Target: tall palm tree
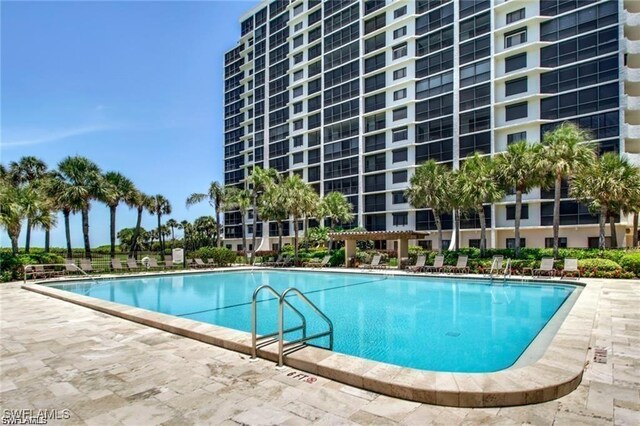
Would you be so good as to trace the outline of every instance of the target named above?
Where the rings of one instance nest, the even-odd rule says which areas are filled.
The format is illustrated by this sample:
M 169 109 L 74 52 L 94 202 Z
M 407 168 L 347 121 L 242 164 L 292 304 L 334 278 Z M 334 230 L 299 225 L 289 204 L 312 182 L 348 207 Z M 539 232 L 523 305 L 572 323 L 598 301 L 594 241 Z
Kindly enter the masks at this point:
M 19 249 L 18 242 L 18 238 L 22 228 L 23 221 L 26 216 L 26 211 L 25 206 L 36 203 L 39 195 L 32 186 L 20 186 L 15 184 L 6 174 L 0 181 L 0 226 L 6 229 L 8 235 L 11 242 L 12 250 L 13 255 L 17 255 Z
M 263 170 L 260 166 L 255 166 L 245 182 L 251 187 L 252 206 L 254 218 L 254 227 L 252 235 L 252 251 L 251 262 L 254 263 L 255 258 L 257 230 L 258 210 L 258 200 L 262 193 L 272 185 L 276 183 L 279 178 L 278 172 L 274 169 L 268 168 Z M 264 222 L 262 222 L 263 226 L 264 228 Z
M 178 223 L 175 219 L 171 218 L 172 219 L 167 220 L 166 225 L 167 226 L 169 227 L 171 231 L 172 243 L 172 248 L 175 247 L 175 229 L 178 225 Z
M 503 190 L 507 191 L 515 188 L 515 218 L 514 222 L 515 254 L 517 258 L 520 254 L 520 232 L 522 205 L 522 198 L 523 194 L 542 184 L 543 177 L 545 172 L 544 167 L 544 160 L 541 153 L 541 144 L 530 144 L 525 141 L 522 141 L 509 145 L 506 151 L 497 155 L 495 159 L 497 176 L 501 185 Z
M 216 233 L 217 225 L 214 218 L 210 216 L 201 216 L 194 221 L 194 230 L 200 234 L 202 238 L 201 239 L 204 246 L 210 245 Z
M 227 201 L 226 208 L 238 210 L 241 215 L 242 237 L 242 244 L 244 253 L 245 263 L 248 263 L 248 253 L 246 237 L 246 219 L 247 213 L 252 203 L 253 198 L 250 190 L 233 188 L 229 190 Z
M 186 220 L 184 220 L 179 223 L 177 227 L 183 231 L 183 241 L 184 249 L 187 250 L 189 249 L 189 245 L 191 238 L 192 229 L 192 225 Z
M 418 167 L 410 180 L 410 186 L 405 192 L 410 205 L 417 209 L 431 209 L 433 213 L 435 223 L 438 234 L 438 252 L 441 253 L 442 249 L 443 234 L 441 218 L 442 214 L 452 211 L 449 201 L 448 192 L 451 186 L 450 174 L 447 168 L 437 163 L 433 160 L 429 160 Z
M 72 253 L 70 227 L 70 215 L 78 212 L 77 206 L 81 204 L 81 200 L 76 199 L 77 194 L 71 190 L 70 185 L 59 171 L 52 171 L 45 180 L 43 187 L 45 192 L 55 209 L 63 213 L 65 230 L 67 258 L 72 259 Z M 45 229 L 45 239 L 47 239 L 48 230 Z
M 480 222 L 480 251 L 483 256 L 486 249 L 486 216 L 484 210 L 484 204 L 490 204 L 500 200 L 505 195 L 496 178 L 494 162 L 491 157 L 485 156 L 480 156 L 477 152 L 474 155 L 465 159 L 461 169 L 461 195 L 464 202 L 470 210 L 478 214 Z
M 303 214 L 304 239 L 306 242 L 304 247 L 308 249 L 308 241 L 309 219 L 312 217 L 319 217 L 321 213 L 321 200 L 318 194 L 312 187 L 308 186 L 309 190 L 304 192 L 304 196 L 302 199 Z
M 285 192 L 285 205 L 289 213 L 292 217 L 293 221 L 294 253 L 294 258 L 297 265 L 298 260 L 298 228 L 299 220 L 307 214 L 308 210 L 308 202 L 312 197 L 309 192 L 316 192 L 296 174 L 288 177 L 283 181 L 282 185 Z
M 167 215 L 172 213 L 172 207 L 169 201 L 161 194 L 158 194 L 152 197 L 152 207 L 151 212 L 157 216 L 157 225 L 158 237 L 160 245 L 160 249 L 163 255 L 165 249 L 164 245 L 164 241 L 161 227 L 162 227 L 161 221 L 162 215 Z
M 266 221 L 274 221 L 277 223 L 278 233 L 278 248 L 280 252 L 282 248 L 283 222 L 289 217 L 285 204 L 285 193 L 283 189 L 280 185 L 273 185 L 264 192 L 260 200 L 258 211 L 262 219 Z
M 131 203 L 131 205 L 135 207 L 137 211 L 137 217 L 135 230 L 132 239 L 132 243 L 129 248 L 129 257 L 134 257 L 135 252 L 139 250 L 139 245 L 141 230 L 142 215 L 145 210 L 152 214 L 153 214 L 153 205 L 152 198 L 138 190 L 134 190 L 129 196 Z
M 565 122 L 552 131 L 545 133 L 543 137 L 544 157 L 548 163 L 546 166 L 550 176 L 554 183 L 553 241 L 554 256 L 558 257 L 559 226 L 560 222 L 560 207 L 561 189 L 563 180 L 571 180 L 576 173 L 596 160 L 592 144 L 587 143 L 590 134 L 572 123 Z
M 208 199 L 209 204 L 215 209 L 215 220 L 217 225 L 216 240 L 216 246 L 221 247 L 222 245 L 222 239 L 221 237 L 223 228 L 220 221 L 220 214 L 227 197 L 227 190 L 223 185 L 216 181 L 212 181 L 207 192 L 205 193 L 193 193 L 187 198 L 186 203 L 187 208 L 206 199 Z
M 9 164 L 8 172 L 15 185 L 28 185 L 37 186 L 40 180 L 46 176 L 47 171 L 47 167 L 46 163 L 34 156 L 25 156 L 16 162 L 14 161 Z M 26 229 L 25 252 L 29 254 L 30 248 L 31 231 L 33 226 L 32 222 L 37 213 L 36 205 L 33 203 L 26 207 L 27 222 Z M 41 200 L 33 200 L 38 202 Z
M 589 205 L 591 210 L 599 212 L 599 249 L 605 249 L 605 230 L 606 218 L 610 219 L 612 248 L 617 248 L 617 241 L 615 227 L 615 215 L 622 209 L 627 208 L 628 200 L 633 199 L 635 191 L 640 191 L 640 173 L 638 169 L 632 166 L 626 158 L 614 153 L 606 153 L 587 167 L 582 169 L 573 179 L 571 187 L 572 195 Z
M 57 223 L 57 216 L 53 207 L 53 204 L 48 201 L 50 200 L 46 200 L 42 204 L 40 208 L 35 216 L 32 220 L 32 226 L 35 228 L 39 228 L 45 231 L 45 235 L 44 252 L 49 254 L 50 248 L 50 232 L 51 228 L 55 227 Z
M 69 156 L 62 160 L 58 165 L 58 170 L 66 182 L 66 199 L 74 203 L 72 210 L 80 210 L 82 218 L 82 225 L 85 253 L 85 257 L 91 259 L 91 250 L 89 236 L 89 212 L 91 205 L 91 200 L 103 197 L 105 192 L 109 191 L 108 185 L 106 185 L 102 177 L 100 168 L 90 160 L 81 156 L 77 156 L 73 157 Z
M 109 188 L 100 199 L 109 207 L 110 213 L 110 254 L 111 258 L 115 258 L 116 233 L 116 213 L 118 205 L 124 201 L 129 207 L 133 206 L 135 187 L 132 181 L 118 172 L 106 172 L 103 177 L 106 184 Z

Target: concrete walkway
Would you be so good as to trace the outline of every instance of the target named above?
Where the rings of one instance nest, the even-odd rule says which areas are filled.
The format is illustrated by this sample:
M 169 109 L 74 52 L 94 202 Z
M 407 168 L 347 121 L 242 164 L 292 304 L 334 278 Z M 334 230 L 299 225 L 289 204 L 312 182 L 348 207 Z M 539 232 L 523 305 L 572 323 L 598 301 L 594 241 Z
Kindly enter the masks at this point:
M 264 360 L 250 361 L 247 356 L 117 318 L 69 303 L 20 289 L 18 283 L 0 284 L 0 403 L 3 419 L 19 410 L 68 410 L 69 420 L 52 420 L 47 424 L 116 424 L 139 425 L 164 424 L 240 424 L 259 425 L 282 424 L 405 424 L 409 425 L 498 423 L 503 424 L 616 424 L 640 425 L 640 282 L 604 280 L 595 326 L 592 333 L 592 346 L 609 347 L 608 363 L 604 364 L 589 363 L 582 383 L 577 390 L 563 398 L 542 404 L 495 409 L 466 409 L 424 405 L 379 395 L 291 369 L 276 370 L 273 363 Z

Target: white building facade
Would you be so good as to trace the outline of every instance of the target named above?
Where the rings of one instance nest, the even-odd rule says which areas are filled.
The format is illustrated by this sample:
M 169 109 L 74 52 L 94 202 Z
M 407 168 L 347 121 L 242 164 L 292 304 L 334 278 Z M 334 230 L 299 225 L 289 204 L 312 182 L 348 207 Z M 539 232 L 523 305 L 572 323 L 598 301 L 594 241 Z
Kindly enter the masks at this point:
M 613 151 L 626 154 L 636 164 L 640 163 L 640 1 L 534 0 L 421 1 L 361 0 L 349 1 L 277 0 L 264 2 L 241 17 L 241 39 L 225 56 L 225 184 L 242 186 L 254 165 L 274 168 L 285 174 L 297 173 L 322 195 L 332 191 L 342 191 L 355 207 L 356 219 L 352 225 L 372 230 L 436 230 L 431 210 L 413 210 L 403 194 L 416 167 L 429 158 L 456 168 L 464 158 L 477 152 L 492 156 L 518 140 L 539 141 L 543 133 L 568 120 L 592 132 L 601 152 Z M 521 235 L 525 247 L 551 246 L 553 203 L 553 192 L 536 189 L 524 195 Z M 561 247 L 597 247 L 598 218 L 570 197 L 565 187 L 561 204 Z M 241 249 L 242 231 L 250 243 L 253 232 L 257 233 L 260 251 L 277 248 L 276 224 L 263 224 L 250 213 L 243 231 L 239 212 L 225 213 L 225 242 L 230 248 Z M 514 196 L 510 195 L 497 204 L 487 205 L 488 247 L 503 248 L 514 245 Z M 473 215 L 462 218 L 460 247 L 479 246 L 479 218 Z M 620 247 L 631 245 L 631 218 L 621 214 L 615 226 Z M 451 215 L 443 216 L 446 244 L 451 243 L 453 222 Z M 419 243 L 436 249 L 436 235 Z M 292 223 L 285 224 L 285 242 L 293 234 Z

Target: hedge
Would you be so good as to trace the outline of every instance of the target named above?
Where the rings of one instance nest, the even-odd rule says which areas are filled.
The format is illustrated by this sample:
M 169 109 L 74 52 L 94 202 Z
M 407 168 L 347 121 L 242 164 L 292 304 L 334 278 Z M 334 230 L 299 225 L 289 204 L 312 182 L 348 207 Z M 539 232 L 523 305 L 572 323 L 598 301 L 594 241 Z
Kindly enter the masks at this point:
M 204 259 L 205 262 L 209 259 L 213 259 L 214 263 L 219 266 L 227 266 L 236 262 L 237 254 L 236 252 L 227 248 L 213 247 L 202 247 L 193 252 L 190 252 L 188 256 L 191 258 L 197 258 Z
M 635 276 L 640 277 L 640 252 L 630 253 L 625 255 L 621 257 L 620 262 L 619 260 L 620 265 L 625 271 L 632 272 Z

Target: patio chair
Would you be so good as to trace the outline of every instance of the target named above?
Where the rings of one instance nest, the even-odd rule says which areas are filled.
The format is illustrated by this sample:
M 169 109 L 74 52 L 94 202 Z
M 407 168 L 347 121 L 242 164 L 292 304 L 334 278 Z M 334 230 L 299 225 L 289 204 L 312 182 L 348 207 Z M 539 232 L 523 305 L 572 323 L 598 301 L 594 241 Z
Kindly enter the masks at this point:
M 370 264 L 365 264 L 359 265 L 359 268 L 368 269 L 374 269 L 379 267 L 382 256 L 379 254 L 377 254 L 373 256 L 373 257 Z
M 442 255 L 437 255 L 434 260 L 434 264 L 429 266 L 425 266 L 422 268 L 422 272 L 441 272 L 444 266 L 444 256 Z
M 302 265 L 304 266 L 311 267 L 320 267 L 320 268 L 328 266 L 330 261 L 331 257 L 330 255 L 326 255 L 321 261 L 316 261 L 318 260 L 306 262 Z
M 176 266 L 173 262 L 173 260 L 171 255 L 165 255 L 164 258 L 164 263 L 165 268 L 175 268 Z
M 409 271 L 413 272 L 417 272 L 422 271 L 426 264 L 426 260 L 427 256 L 425 255 L 419 255 L 416 260 L 416 261 L 415 265 L 411 265 L 406 268 Z
M 79 267 L 74 263 L 73 259 L 65 259 L 65 268 L 64 272 L 68 274 L 74 273 L 78 273 L 79 271 Z
M 92 266 L 91 260 L 87 259 L 80 259 L 80 267 L 85 273 L 89 273 L 94 272 L 94 270 Z
M 540 268 L 533 269 L 533 275 L 543 276 L 541 275 L 556 276 L 556 270 L 554 267 L 555 258 L 544 257 L 546 258 L 542 258 Z
M 127 266 L 129 270 L 135 271 L 140 270 L 140 267 L 137 262 L 134 258 L 128 258 L 127 261 Z
M 159 269 L 163 268 L 157 263 L 157 261 L 155 257 L 149 257 L 148 262 L 148 269 Z
M 282 255 L 278 255 L 278 256 L 275 260 L 271 261 L 263 262 L 262 265 L 265 266 L 270 267 L 274 267 L 276 266 L 283 261 L 283 257 Z
M 216 266 L 215 261 L 214 259 L 210 258 L 208 258 L 206 264 L 208 265 L 206 266 L 212 267 L 212 268 Z
M 195 258 L 195 266 L 199 268 L 206 268 L 207 266 L 207 264 L 203 262 L 204 261 L 200 258 Z
M 565 258 L 564 263 L 563 269 L 561 272 L 561 278 L 563 278 L 568 274 L 570 274 L 575 277 L 577 273 L 577 277 L 580 278 L 581 276 L 580 269 L 579 271 L 578 264 L 578 260 L 575 258 Z
M 289 267 L 294 266 L 294 262 L 292 258 L 289 256 L 285 256 L 283 260 L 277 265 L 275 266 L 284 267 Z
M 457 273 L 458 272 L 464 272 L 469 273 L 471 269 L 467 266 L 468 262 L 468 256 L 466 255 L 460 255 L 457 260 L 457 261 L 456 265 L 452 265 L 446 266 L 443 268 L 445 272 Z
M 193 259 L 187 259 L 185 260 L 186 264 L 187 269 L 188 268 L 192 268 L 197 267 L 194 262 Z
M 113 271 L 124 271 L 124 269 L 119 259 L 115 258 L 111 259 L 111 267 Z

